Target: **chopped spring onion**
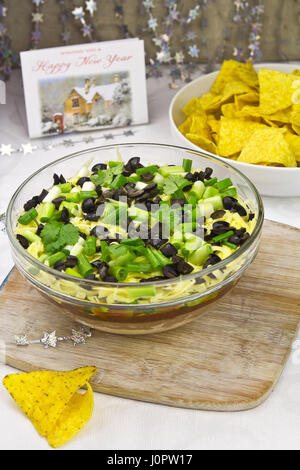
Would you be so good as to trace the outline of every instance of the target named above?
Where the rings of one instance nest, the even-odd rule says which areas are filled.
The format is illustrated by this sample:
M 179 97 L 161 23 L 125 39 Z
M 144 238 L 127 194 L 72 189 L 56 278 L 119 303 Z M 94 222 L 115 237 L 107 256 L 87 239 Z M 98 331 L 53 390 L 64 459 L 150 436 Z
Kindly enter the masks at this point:
M 78 267 L 80 274 L 84 277 L 86 277 L 88 275 L 93 273 L 94 269 L 92 265 L 90 264 L 88 260 L 83 253 L 81 253 L 77 255 L 78 263 Z
M 183 159 L 183 168 L 185 172 L 190 172 L 192 168 L 192 160 L 188 159 Z
M 38 213 L 36 209 L 35 208 L 31 208 L 31 209 L 18 219 L 18 222 L 23 225 L 27 225 L 38 216 Z
M 223 234 L 221 234 L 213 238 L 212 240 L 214 243 L 218 243 L 219 242 L 227 239 L 233 235 L 234 235 L 234 231 L 229 231 Z

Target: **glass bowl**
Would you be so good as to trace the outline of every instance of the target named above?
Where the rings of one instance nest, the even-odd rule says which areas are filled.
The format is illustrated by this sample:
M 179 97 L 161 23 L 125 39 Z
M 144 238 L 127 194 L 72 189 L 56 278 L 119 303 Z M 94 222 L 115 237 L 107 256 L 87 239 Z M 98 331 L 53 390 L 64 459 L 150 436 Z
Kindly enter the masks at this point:
M 258 192 L 249 179 L 229 164 L 214 157 L 206 156 L 204 152 L 169 145 L 133 143 L 98 147 L 75 153 L 57 160 L 45 166 L 28 178 L 17 190 L 10 201 L 7 212 L 7 231 L 14 260 L 16 266 L 25 279 L 58 307 L 73 319 L 89 327 L 108 332 L 122 334 L 147 334 L 169 330 L 185 324 L 195 319 L 200 315 L 214 308 L 216 303 L 235 286 L 242 274 L 253 261 L 258 250 L 264 215 L 262 202 Z M 18 242 L 14 233 L 19 212 L 23 210 L 24 203 L 42 190 L 51 186 L 53 173 L 62 174 L 67 178 L 71 177 L 88 161 L 93 159 L 94 164 L 117 159 L 118 151 L 125 162 L 133 156 L 140 156 L 142 164 L 181 164 L 184 158 L 192 160 L 194 169 L 204 169 L 210 166 L 214 171 L 214 175 L 220 179 L 230 177 L 240 196 L 256 215 L 256 224 L 251 236 L 243 246 L 223 261 L 204 270 L 177 278 L 155 282 L 156 295 L 152 297 L 139 297 L 139 290 L 154 283 L 109 283 L 76 278 L 48 267 L 31 256 Z M 133 301 L 128 302 L 128 293 Z

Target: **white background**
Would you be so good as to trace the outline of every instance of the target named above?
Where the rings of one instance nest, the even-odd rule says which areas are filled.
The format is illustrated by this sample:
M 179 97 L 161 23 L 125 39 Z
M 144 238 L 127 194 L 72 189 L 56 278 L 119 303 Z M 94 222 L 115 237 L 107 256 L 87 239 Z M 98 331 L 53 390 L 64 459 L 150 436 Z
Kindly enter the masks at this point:
M 92 418 L 88 424 L 64 449 L 237 449 L 300 449 L 300 364 L 291 356 L 282 376 L 273 393 L 264 404 L 254 410 L 232 413 L 222 413 L 186 410 L 122 399 L 95 393 L 95 406 Z M 135 135 L 131 137 L 124 137 L 89 144 L 90 147 L 102 144 L 129 142 L 143 142 L 174 143 L 169 130 L 168 117 L 168 106 L 176 91 L 168 88 L 169 76 L 148 80 L 148 99 L 150 110 L 150 124 L 133 128 Z M 0 156 L 0 213 L 4 212 L 12 194 L 17 187 L 26 177 L 46 163 L 72 152 L 89 147 L 83 143 L 70 148 L 61 147 L 48 151 L 42 150 L 34 151 L 32 155 L 17 154 L 13 156 Z M 0 449 L 49 449 L 47 442 L 39 436 L 28 419 L 24 416 L 2 385 L 0 385 Z M 22 86 L 19 72 L 15 72 L 8 86 L 7 105 L 0 105 L 0 144 L 11 144 L 16 147 L 29 142 L 28 138 Z M 300 198 L 285 199 L 268 197 L 264 199 L 266 218 L 293 225 L 300 228 Z M 0 284 L 12 266 L 6 235 L 0 231 Z M 6 374 L 17 371 L 0 363 L 0 382 Z M 51 139 L 55 143 L 62 141 L 62 136 Z M 39 144 L 43 141 L 31 141 L 32 144 Z M 123 131 L 112 130 L 113 135 Z M 97 132 L 91 136 L 100 136 Z M 74 140 L 79 138 L 73 134 Z M 285 249 L 283 240 L 282 249 Z

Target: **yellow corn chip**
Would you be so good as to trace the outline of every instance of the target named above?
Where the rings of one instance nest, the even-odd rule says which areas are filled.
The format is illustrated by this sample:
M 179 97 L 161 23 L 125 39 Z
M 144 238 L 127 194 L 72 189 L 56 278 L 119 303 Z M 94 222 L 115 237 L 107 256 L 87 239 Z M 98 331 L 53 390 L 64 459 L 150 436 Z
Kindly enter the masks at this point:
M 215 143 L 210 139 L 205 138 L 205 137 L 198 134 L 187 134 L 186 137 L 193 143 L 197 145 L 203 149 L 209 151 L 207 152 L 216 153 L 217 149 Z
M 222 102 L 222 95 L 217 95 L 210 92 L 203 95 L 199 98 L 199 101 L 204 110 L 209 114 L 210 113 L 214 113 L 220 110 L 220 109 Z
M 190 131 L 190 129 L 192 121 L 192 116 L 189 116 L 179 127 L 179 131 L 184 135 Z
M 285 73 L 267 69 L 260 69 L 258 76 L 250 60 L 245 64 L 233 60 L 223 61 L 221 69 L 210 91 L 198 98 L 194 98 L 185 106 L 184 111 L 188 118 L 178 129 L 193 143 L 206 150 L 234 160 L 241 161 L 246 158 L 249 162 L 259 165 L 288 166 L 295 167 L 297 159 L 299 167 L 300 107 L 300 70 L 296 70 L 292 73 Z M 257 146 L 253 139 L 254 135 L 257 140 Z M 266 138 L 264 145 L 262 135 Z
M 218 148 L 219 155 L 224 157 L 228 157 L 237 153 L 241 151 L 250 138 L 254 131 L 258 129 L 268 127 L 264 125 L 253 121 L 240 118 L 241 119 L 233 119 L 222 117 L 221 120 Z
M 189 132 L 191 134 L 199 134 L 205 138 L 209 140 L 211 140 L 210 130 L 208 125 L 207 122 L 207 117 L 205 113 L 205 116 L 201 116 L 195 115 L 192 116 L 192 120 Z
M 259 107 L 255 106 L 245 105 L 241 110 L 236 113 L 237 117 L 248 117 L 246 118 L 252 117 L 256 117 L 260 118 L 262 115 Z
M 241 63 L 233 60 L 224 61 L 220 71 L 212 87 L 211 92 L 217 94 L 221 94 L 226 84 L 231 81 L 239 80 L 243 82 L 247 85 L 254 88 L 258 86 L 257 74 L 256 73 L 251 62 L 250 61 L 246 64 Z
M 292 110 L 290 116 L 290 121 L 293 125 L 300 126 L 300 104 L 296 105 L 293 105 Z
M 296 161 L 300 162 L 300 136 L 292 134 L 291 132 L 286 132 L 284 135 L 285 140 L 287 141 L 295 156 L 296 160 Z
M 85 394 L 75 393 L 61 415 L 51 433 L 48 437 L 48 442 L 52 447 L 57 448 L 61 446 L 67 442 L 83 428 L 90 419 L 92 415 L 94 402 L 93 397 L 93 391 L 89 383 L 87 383 L 87 391 Z
M 205 115 L 205 112 L 200 102 L 197 98 L 192 98 L 185 106 L 183 109 L 183 111 L 187 117 L 194 114 Z
M 223 115 L 224 116 L 228 118 L 235 118 L 236 116 L 236 108 L 235 103 L 227 103 L 223 105 L 222 104 L 221 111 Z
M 296 90 L 292 87 L 295 80 L 295 75 L 266 69 L 261 69 L 258 74 L 260 87 L 260 108 L 262 114 L 273 114 L 281 110 L 288 108 L 292 105 L 292 97 Z
M 241 95 L 250 93 L 252 91 L 250 87 L 246 84 L 241 81 L 231 81 L 227 83 L 226 84 L 221 94 L 222 96 L 222 102 L 224 102 L 236 95 Z
M 215 117 L 211 115 L 209 116 L 207 121 L 210 128 L 213 133 L 219 134 L 220 128 L 220 124 L 221 124 L 220 120 L 215 119 Z
M 300 136 L 300 126 L 298 126 L 293 124 L 292 127 L 293 131 L 298 135 Z
M 50 443 L 58 441 L 65 442 L 79 431 L 86 423 L 90 417 L 90 411 L 92 407 L 90 392 L 85 399 L 78 398 L 75 394 L 81 388 L 88 383 L 89 379 L 96 371 L 97 367 L 85 367 L 76 370 L 65 372 L 40 371 L 28 373 L 11 374 L 4 378 L 3 384 L 16 402 L 28 417 L 31 421 L 41 436 L 46 437 Z M 81 413 L 86 406 L 86 410 L 80 420 L 76 414 L 75 407 L 77 403 L 79 406 L 78 412 Z M 61 417 L 68 417 L 66 422 L 62 422 Z
M 238 67 L 237 70 L 237 74 L 238 78 L 252 88 L 257 89 L 258 89 L 259 85 L 258 78 L 257 74 L 253 66 L 252 60 L 248 60 L 246 64 L 241 63 L 242 67 Z
M 260 129 L 255 131 L 243 149 L 238 160 L 240 162 L 267 165 L 282 165 L 288 167 L 296 167 L 297 165 L 294 153 L 285 139 L 280 129 L 270 128 L 266 128 L 264 129 Z
M 259 104 L 259 94 L 253 91 L 245 94 L 235 96 L 235 103 L 237 110 L 241 110 L 244 106 L 250 105 L 249 104 L 254 106 Z

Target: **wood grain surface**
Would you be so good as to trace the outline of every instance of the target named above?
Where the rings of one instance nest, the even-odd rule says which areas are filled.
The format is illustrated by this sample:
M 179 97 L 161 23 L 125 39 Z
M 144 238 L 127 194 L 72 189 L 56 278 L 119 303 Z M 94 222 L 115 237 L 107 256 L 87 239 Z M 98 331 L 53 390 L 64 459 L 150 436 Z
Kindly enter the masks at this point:
M 27 333 L 30 339 L 41 338 L 44 332 L 56 329 L 58 335 L 68 335 L 73 327 L 78 327 L 62 314 L 60 310 L 51 304 L 26 282 L 14 268 L 0 292 L 0 339 L 5 343 L 6 363 L 24 371 L 43 369 L 66 370 L 88 365 L 96 365 L 100 369 L 91 381 L 95 391 L 123 397 L 187 408 L 227 411 L 249 409 L 259 405 L 269 396 L 281 374 L 290 352 L 291 346 L 299 327 L 300 317 L 300 230 L 272 222 L 265 221 L 260 251 L 255 261 L 232 292 L 217 306 L 194 322 L 175 330 L 159 334 L 142 336 L 121 336 L 95 331 L 86 344 L 74 347 L 71 343 L 60 343 L 56 349 L 45 349 L 39 344 L 26 347 L 16 347 L 13 338 L 15 334 Z

